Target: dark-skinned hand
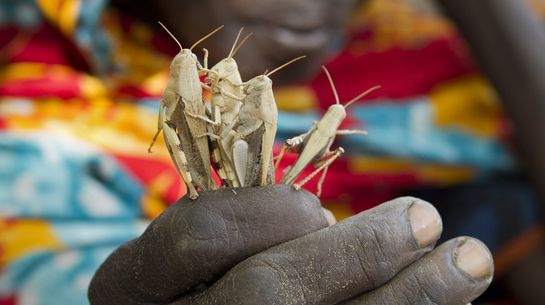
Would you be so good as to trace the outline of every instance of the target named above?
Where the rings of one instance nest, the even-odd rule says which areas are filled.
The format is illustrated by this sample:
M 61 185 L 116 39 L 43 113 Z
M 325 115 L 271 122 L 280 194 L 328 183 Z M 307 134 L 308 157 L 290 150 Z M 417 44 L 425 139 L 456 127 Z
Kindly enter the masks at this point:
M 89 298 L 92 305 L 113 304 L 326 304 L 407 305 L 411 304 L 464 305 L 479 296 L 489 285 L 493 272 L 492 258 L 487 248 L 478 241 L 468 237 L 455 238 L 435 248 L 442 229 L 441 218 L 431 204 L 415 198 L 406 197 L 397 199 L 329 226 L 318 199 L 307 191 L 296 191 L 284 184 L 258 188 L 222 189 L 217 191 L 203 192 L 197 200 L 182 199 L 153 221 L 142 236 L 118 248 L 99 268 L 89 288 Z

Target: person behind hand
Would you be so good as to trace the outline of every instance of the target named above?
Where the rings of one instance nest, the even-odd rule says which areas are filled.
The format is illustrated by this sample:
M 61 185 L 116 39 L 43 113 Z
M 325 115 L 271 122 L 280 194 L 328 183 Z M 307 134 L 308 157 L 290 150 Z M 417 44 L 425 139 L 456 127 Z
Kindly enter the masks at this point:
M 358 39 L 343 41 L 342 28 L 356 1 L 263 0 L 151 1 L 117 1 L 105 10 L 103 24 L 98 22 L 103 1 L 65 1 L 80 4 L 80 17 L 62 19 L 73 9 L 43 1 L 37 2 L 44 22 L 27 36 L 28 6 L 25 14 L 8 14 L 0 18 L 22 18 L 21 30 L 9 44 L 9 50 L 0 54 L 8 63 L 1 86 L 2 108 L 8 115 L 0 117 L 0 127 L 9 131 L 2 135 L 2 157 L 10 176 L 4 180 L 9 200 L 2 203 L 0 247 L 12 250 L 2 252 L 0 299 L 15 300 L 26 294 L 40 304 L 86 304 L 83 294 L 95 269 L 115 247 L 141 234 L 141 218 L 152 219 L 180 197 L 180 183 L 159 142 L 153 155 L 145 152 L 156 126 L 156 109 L 150 112 L 149 104 L 158 105 L 169 61 L 178 48 L 156 23 L 163 20 L 186 47 L 221 23 L 227 27 L 201 45 L 209 49 L 211 65 L 226 54 L 241 26 L 255 34 L 236 55 L 244 80 L 305 53 L 309 58 L 274 75 L 275 84 L 295 84 L 313 75 L 328 56 L 342 50 L 340 58 L 353 60 L 332 64 L 335 79 L 342 78 L 340 94 L 348 95 L 371 81 L 379 85 L 389 75 L 375 71 L 397 71 L 384 97 L 408 97 L 429 91 L 438 74 L 443 81 L 468 70 L 459 56 L 456 40 L 431 44 L 432 57 L 418 39 L 417 48 L 362 65 L 359 56 L 367 51 L 373 57 L 386 49 L 379 34 L 369 47 L 365 31 L 353 34 Z M 368 304 L 466 304 L 488 287 L 493 273 L 490 253 L 478 240 L 459 236 L 444 243 L 436 241 L 441 233 L 441 220 L 431 205 L 415 198 L 396 199 L 328 227 L 316 198 L 303 191 L 295 192 L 284 185 L 261 189 L 224 190 L 203 194 L 197 203 L 182 199 L 157 218 L 141 236 L 118 248 L 97 271 L 88 294 L 93 304 L 233 303 L 304 303 L 333 304 L 341 302 Z M 387 181 L 380 172 L 377 180 L 364 177 L 357 171 L 374 164 L 357 162 L 357 149 L 347 153 L 353 168 L 340 159 L 329 172 L 324 191 L 325 202 L 340 198 L 338 208 L 351 199 L 354 212 L 394 197 L 388 190 L 407 185 L 406 173 Z M 320 86 L 319 78 L 302 90 L 290 91 L 289 103 L 282 102 L 282 89 L 278 90 L 279 107 L 298 110 L 301 104 L 325 108 L 333 99 L 328 85 Z M 420 120 L 384 120 L 382 108 L 352 106 L 351 116 L 379 114 L 368 126 Z M 295 133 L 316 117 L 296 113 L 293 127 L 283 114 L 283 132 Z M 414 110 L 405 99 L 395 114 L 426 114 L 419 99 Z M 393 152 L 443 156 L 427 149 L 405 150 L 407 142 L 400 141 Z M 421 60 L 440 57 L 442 65 L 422 64 L 409 54 Z M 418 72 L 406 71 L 404 63 L 420 66 Z M 477 153 L 490 151 L 473 140 Z M 319 97 L 307 104 L 310 90 Z M 447 150 L 458 153 L 456 140 Z M 391 140 L 377 132 L 373 139 Z M 20 46 L 28 41 L 33 53 Z M 462 212 L 472 216 L 472 208 Z

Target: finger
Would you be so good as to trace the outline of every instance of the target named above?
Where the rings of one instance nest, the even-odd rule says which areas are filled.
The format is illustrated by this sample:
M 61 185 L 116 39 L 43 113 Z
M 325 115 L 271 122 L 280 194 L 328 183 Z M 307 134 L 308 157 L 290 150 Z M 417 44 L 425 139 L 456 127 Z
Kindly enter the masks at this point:
M 317 198 L 310 193 L 297 191 L 286 185 L 276 185 L 267 187 L 224 189 L 208 192 L 202 192 L 197 200 L 182 199 L 153 221 L 142 236 L 120 248 L 110 256 L 97 272 L 91 284 L 89 295 L 90 299 L 100 300 L 95 304 L 105 304 L 165 302 L 191 291 L 199 284 L 210 282 L 244 259 L 269 247 L 323 228 L 328 225 Z
M 435 250 L 404 270 L 390 282 L 386 285 L 341 304 L 354 305 L 362 304 L 385 305 L 389 304 L 404 305 L 418 304 L 425 305 L 456 305 L 465 304 L 475 299 L 489 286 L 493 275 L 493 266 L 492 257 L 488 249 L 480 242 L 474 239 L 465 237 L 452 240 L 442 245 Z
M 373 209 L 347 219 L 329 227 L 274 247 L 251 257 L 235 267 L 215 285 L 203 293 L 194 296 L 188 301 L 197 304 L 334 304 L 382 285 L 391 279 L 401 270 L 432 249 L 442 230 L 441 220 L 435 208 L 428 203 L 414 198 L 407 197 L 391 201 Z

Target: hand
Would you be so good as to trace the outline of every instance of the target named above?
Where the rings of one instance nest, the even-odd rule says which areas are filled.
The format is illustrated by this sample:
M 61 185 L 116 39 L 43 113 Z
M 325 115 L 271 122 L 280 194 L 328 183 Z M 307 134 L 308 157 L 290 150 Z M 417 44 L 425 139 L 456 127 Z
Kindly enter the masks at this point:
M 183 199 L 154 220 L 143 235 L 121 247 L 108 258 L 96 273 L 89 290 L 91 304 L 355 304 L 378 305 L 386 304 L 407 305 L 411 304 L 462 305 L 474 299 L 488 287 L 493 271 L 491 255 L 479 241 L 466 237 L 454 239 L 434 249 L 434 245 L 440 234 L 442 226 L 440 217 L 430 204 L 414 198 L 400 198 L 359 214 L 329 227 L 316 197 L 304 191 L 295 191 L 285 184 L 259 188 L 224 189 L 202 193 L 198 200 Z

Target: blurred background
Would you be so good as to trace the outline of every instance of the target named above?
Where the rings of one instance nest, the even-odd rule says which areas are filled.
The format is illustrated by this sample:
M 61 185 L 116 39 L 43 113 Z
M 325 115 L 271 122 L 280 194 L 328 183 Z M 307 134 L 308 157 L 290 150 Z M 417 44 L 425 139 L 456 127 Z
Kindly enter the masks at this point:
M 369 136 L 340 136 L 333 147 L 342 146 L 347 153 L 330 167 L 321 198 L 339 220 L 401 195 L 414 195 L 432 202 L 443 215 L 444 239 L 460 235 L 476 236 L 491 248 L 495 258 L 496 276 L 491 288 L 475 304 L 518 305 L 545 304 L 545 252 L 543 248 L 542 206 L 545 201 L 545 125 L 545 0 L 339 0 L 206 0 L 202 1 L 56 0 L 1 0 L 0 5 L 0 305 L 87 304 L 86 290 L 97 266 L 119 245 L 139 235 L 151 220 L 185 194 L 185 188 L 174 168 L 161 138 L 150 155 L 146 150 L 156 129 L 159 102 L 168 78 L 169 63 L 179 48 L 156 24 L 162 20 L 186 47 L 217 26 L 225 23 L 225 29 L 195 49 L 201 59 L 201 47 L 209 48 L 211 65 L 226 56 L 240 27 L 255 34 L 235 56 L 245 80 L 301 54 L 309 57 L 272 76 L 279 110 L 278 151 L 283 140 L 306 131 L 335 100 L 319 64 L 327 65 L 343 102 L 376 84 L 383 87 L 347 109 L 349 114 L 341 128 L 368 130 Z M 286 155 L 278 172 L 295 161 L 295 155 Z M 317 178 L 304 187 L 315 192 Z

